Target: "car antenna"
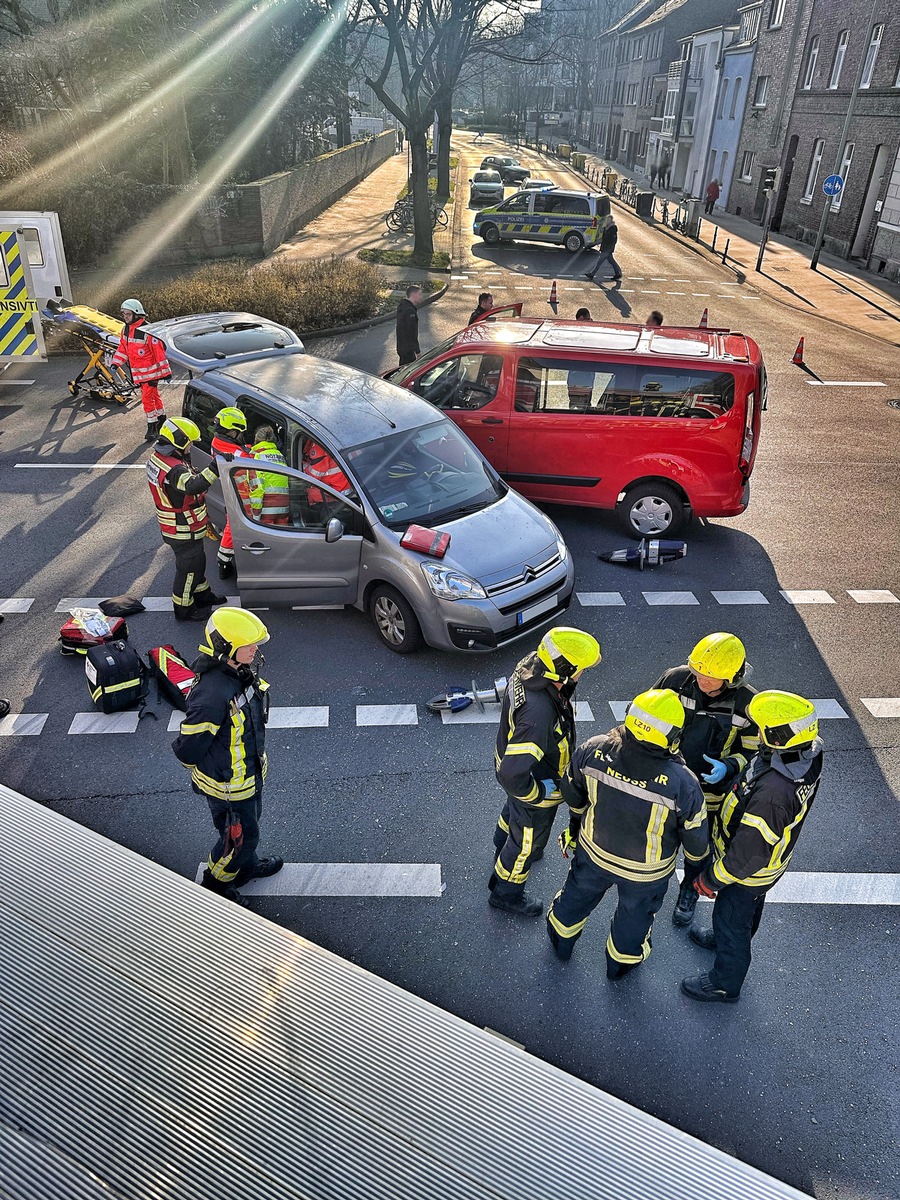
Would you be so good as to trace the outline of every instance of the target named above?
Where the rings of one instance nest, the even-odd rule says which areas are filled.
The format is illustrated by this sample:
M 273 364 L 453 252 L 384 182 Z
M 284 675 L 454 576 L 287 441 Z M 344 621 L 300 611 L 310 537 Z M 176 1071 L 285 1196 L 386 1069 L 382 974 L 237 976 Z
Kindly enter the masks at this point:
M 396 423 L 391 419 L 381 410 L 374 403 L 368 396 L 364 396 L 367 402 L 388 424 L 391 429 L 396 429 L 397 427 Z

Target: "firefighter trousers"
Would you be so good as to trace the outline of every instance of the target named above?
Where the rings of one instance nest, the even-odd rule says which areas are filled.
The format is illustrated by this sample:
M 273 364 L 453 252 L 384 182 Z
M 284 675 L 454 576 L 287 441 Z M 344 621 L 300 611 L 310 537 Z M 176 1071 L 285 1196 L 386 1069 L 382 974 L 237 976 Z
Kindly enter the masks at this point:
M 543 852 L 549 838 L 558 807 L 534 807 L 508 795 L 494 834 L 494 845 L 497 855 L 489 886 L 495 895 L 512 898 L 522 892 L 535 855 Z
M 651 951 L 651 934 L 654 917 L 663 901 L 668 885 L 668 877 L 659 881 L 634 882 L 615 875 L 594 863 L 582 848 L 578 847 L 565 884 L 553 901 L 547 915 L 548 934 L 558 957 L 564 960 L 570 958 L 576 941 L 581 935 L 591 913 L 609 889 L 614 886 L 618 889 L 618 899 L 606 945 L 607 976 L 612 979 L 619 978 L 648 957 Z
M 715 988 L 724 990 L 728 995 L 738 996 L 751 963 L 751 942 L 759 927 L 766 895 L 764 890 L 731 883 L 717 893 L 713 909 L 712 923 L 716 941 L 715 961 L 709 975 Z
M 262 808 L 262 794 L 258 791 L 251 799 L 239 802 L 227 802 L 205 794 L 218 838 L 209 854 L 207 867 L 211 875 L 220 883 L 240 886 L 250 878 L 258 860 L 256 852 L 260 837 L 259 824 Z
M 175 556 L 176 566 L 172 597 L 174 613 L 178 617 L 188 617 L 193 611 L 195 605 L 201 608 L 209 604 L 211 592 L 206 576 L 205 531 L 200 536 L 184 540 L 164 538 L 165 542 L 171 547 Z
M 152 422 L 165 417 L 165 412 L 162 400 L 156 382 L 141 383 L 141 397 L 143 409 L 148 422 Z

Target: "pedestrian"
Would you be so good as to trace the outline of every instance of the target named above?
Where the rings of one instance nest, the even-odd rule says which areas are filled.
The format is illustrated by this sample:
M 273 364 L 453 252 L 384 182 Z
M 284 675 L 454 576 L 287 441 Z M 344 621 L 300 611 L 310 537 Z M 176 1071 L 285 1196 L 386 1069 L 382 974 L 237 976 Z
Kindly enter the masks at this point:
M 682 980 L 681 990 L 696 1001 L 736 1002 L 752 960 L 751 941 L 759 927 L 766 896 L 786 869 L 819 787 L 823 762 L 823 744 L 818 735 L 818 720 L 813 702 L 793 693 L 771 690 L 754 695 L 748 711 L 759 730 L 760 746 L 747 771 L 713 821 L 713 859 L 695 882 L 698 893 L 714 900 L 711 929 L 691 929 L 691 940 L 716 954 L 711 971 Z
M 592 270 L 584 273 L 586 279 L 593 280 L 597 272 L 604 263 L 608 261 L 614 272 L 612 279 L 619 281 L 622 277 L 622 270 L 613 255 L 618 239 L 618 229 L 614 217 L 611 216 L 601 235 L 600 250 L 598 258 Z
M 705 213 L 712 214 L 720 195 L 720 186 L 715 178 L 708 184 L 705 195 Z
M 397 142 L 398 152 L 402 153 L 404 146 L 404 134 L 402 128 L 397 128 Z
M 620 978 L 650 956 L 653 921 L 674 870 L 679 845 L 690 862 L 703 863 L 709 852 L 707 817 L 701 788 L 677 751 L 686 713 L 679 699 L 671 689 L 654 689 L 637 696 L 628 707 L 624 722 L 606 734 L 592 737 L 577 749 L 561 783 L 561 792 L 571 811 L 570 824 L 558 840 L 566 858 L 574 849 L 574 857 L 564 886 L 552 903 L 547 916 L 547 931 L 557 957 L 567 962 L 592 912 L 609 888 L 617 887 L 618 899 L 606 945 L 606 974 L 611 981 Z
M 645 324 L 646 328 L 658 328 L 662 327 L 664 319 L 662 313 L 657 310 L 652 310 L 648 315 Z
M 651 188 L 656 186 L 657 177 L 659 173 L 659 163 L 657 159 L 654 159 L 651 165 L 650 173 Z
M 175 417 L 164 420 L 159 438 L 146 465 L 147 476 L 163 540 L 174 551 L 176 567 L 172 598 L 175 619 L 185 621 L 207 620 L 211 607 L 225 603 L 225 597 L 213 593 L 206 578 L 205 541 L 208 521 L 204 494 L 218 477 L 218 467 L 214 459 L 202 472 L 195 472 L 190 463 L 190 446 L 201 437 L 199 427 L 189 418 Z
M 659 176 L 660 185 L 663 190 L 669 190 L 670 180 L 670 170 L 671 166 L 669 154 L 664 152 L 660 161 Z
M 585 307 L 581 307 L 576 311 L 575 320 L 581 322 L 589 322 L 593 320 L 589 309 Z
M 251 456 L 245 444 L 247 421 L 242 411 L 235 407 L 225 407 L 216 412 L 214 433 L 211 443 L 212 457 L 219 455 L 231 458 L 235 456 Z M 235 574 L 234 550 L 230 521 L 226 514 L 224 528 L 217 553 L 218 574 L 220 579 L 227 579 Z M 250 484 L 247 471 L 234 472 L 234 481 L 245 512 L 249 515 Z
M 142 404 L 147 423 L 145 441 L 155 441 L 166 415 L 158 387 L 159 380 L 171 379 L 171 371 L 162 342 L 145 332 L 146 313 L 142 303 L 136 299 L 126 299 L 121 306 L 121 314 L 125 322 L 118 347 L 112 358 L 112 365 L 119 367 L 128 365 L 134 385 L 140 385 Z
M 493 297 L 491 293 L 487 292 L 483 292 L 479 294 L 477 306 L 470 315 L 467 325 L 470 325 L 484 318 L 487 313 L 494 307 Z
M 489 881 L 489 905 L 507 912 L 528 917 L 540 916 L 544 904 L 526 895 L 525 886 L 531 865 L 542 856 L 562 797 L 558 786 L 575 746 L 573 697 L 582 671 L 601 662 L 601 647 L 594 637 L 573 627 L 555 627 L 544 636 L 537 650 L 525 656 L 513 671 L 502 704 L 495 754 L 495 776 L 507 795 L 494 836 L 495 863 Z
M 422 288 L 415 284 L 407 286 L 405 297 L 398 304 L 396 315 L 396 345 L 400 367 L 412 363 L 419 355 L 420 351 L 418 339 L 418 318 L 417 305 L 422 301 Z
M 745 647 L 737 636 L 725 631 L 706 635 L 693 648 L 686 663 L 666 670 L 654 686 L 673 690 L 679 697 L 686 714 L 680 749 L 684 761 L 703 786 L 707 811 L 712 818 L 758 748 L 758 731 L 747 710 L 756 692 L 745 680 L 751 669 L 747 663 Z M 673 924 L 683 928 L 691 925 L 697 900 L 694 883 L 701 866 L 686 861 L 684 875 L 672 917 Z
M 193 791 L 206 798 L 218 837 L 202 876 L 202 885 L 240 904 L 248 904 L 237 889 L 252 879 L 273 875 L 284 865 L 280 857 L 257 858 L 263 782 L 266 776 L 265 726 L 268 712 L 268 684 L 261 680 L 253 666 L 259 646 L 270 640 L 268 630 L 258 616 L 240 608 L 224 607 L 209 616 L 198 659 L 193 664 L 196 680 L 187 696 L 187 710 L 172 749 L 181 763 L 191 769 Z

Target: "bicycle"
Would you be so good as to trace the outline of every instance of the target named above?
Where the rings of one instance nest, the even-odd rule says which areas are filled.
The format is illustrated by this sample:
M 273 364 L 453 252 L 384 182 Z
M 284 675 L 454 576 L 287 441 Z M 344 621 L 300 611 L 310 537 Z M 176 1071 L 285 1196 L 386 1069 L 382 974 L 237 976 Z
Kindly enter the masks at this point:
M 414 226 L 414 209 L 412 199 L 405 199 L 397 201 L 393 209 L 386 214 L 384 219 L 388 229 L 393 232 L 398 232 L 410 229 Z M 449 217 L 445 210 L 433 203 L 430 207 L 432 230 L 437 227 L 446 228 L 449 224 Z

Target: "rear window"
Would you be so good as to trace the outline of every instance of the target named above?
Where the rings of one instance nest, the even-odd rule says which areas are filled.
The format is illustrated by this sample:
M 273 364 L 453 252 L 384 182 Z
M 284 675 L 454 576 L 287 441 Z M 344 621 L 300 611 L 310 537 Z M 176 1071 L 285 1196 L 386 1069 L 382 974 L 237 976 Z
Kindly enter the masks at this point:
M 502 182 L 498 173 L 494 171 L 480 171 L 475 173 L 473 181 L 477 183 L 494 183 L 499 184 Z
M 269 326 L 255 326 L 250 328 L 222 329 L 178 336 L 172 340 L 175 349 L 197 361 L 208 361 L 220 354 L 226 357 L 248 354 L 290 344 L 282 330 Z

